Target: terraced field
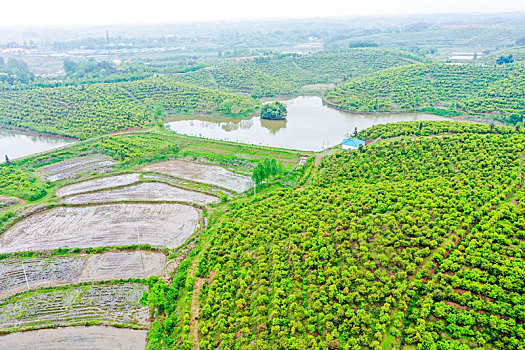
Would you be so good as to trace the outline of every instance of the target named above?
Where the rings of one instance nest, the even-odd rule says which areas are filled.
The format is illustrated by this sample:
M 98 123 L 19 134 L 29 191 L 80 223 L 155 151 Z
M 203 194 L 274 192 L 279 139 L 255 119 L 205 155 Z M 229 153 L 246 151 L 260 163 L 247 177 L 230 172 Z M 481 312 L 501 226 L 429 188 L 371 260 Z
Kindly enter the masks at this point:
M 170 248 L 174 248 L 182 244 L 196 230 L 199 220 L 199 211 L 191 206 L 176 204 L 114 204 L 71 208 L 66 207 L 56 208 L 46 212 L 29 217 L 13 227 L 0 237 L 0 253 L 36 250 L 57 249 L 65 246 L 79 248 L 128 245 L 132 244 L 143 243 Z
M 95 171 L 99 172 L 103 171 L 103 172 L 111 170 L 111 166 L 117 163 L 109 157 L 100 155 L 96 155 L 94 156 L 78 157 L 42 167 L 38 170 L 45 180 L 53 182 L 66 179 L 71 178 L 80 173 Z
M 26 350 L 30 349 L 49 350 L 69 349 L 82 350 L 104 349 L 121 350 L 142 350 L 145 348 L 147 331 L 143 330 L 135 330 L 111 327 L 94 326 L 90 327 L 74 327 L 38 330 L 32 332 L 16 333 L 0 336 L 0 344 L 7 349 L 16 350 Z
M 91 285 L 53 290 L 42 290 L 17 295 L 4 300 L 0 305 L 0 332 L 7 333 L 15 331 L 62 326 L 80 325 L 89 322 L 96 324 L 118 324 L 142 328 L 146 328 L 149 324 L 149 312 L 148 308 L 140 304 L 140 300 L 147 289 L 146 285 L 135 283 L 123 283 L 121 284 Z
M 144 171 L 156 172 L 166 174 L 188 180 L 205 183 L 217 186 L 240 193 L 250 189 L 252 182 L 250 177 L 234 173 L 226 169 L 219 166 L 208 165 L 199 163 L 179 160 L 173 160 L 149 165 L 143 168 Z
M 0 195 L 0 208 L 14 205 L 20 202 L 20 199 L 16 197 L 9 197 Z
M 115 189 L 97 192 L 80 194 L 66 198 L 62 201 L 67 204 L 83 204 L 108 202 L 129 201 L 144 201 L 153 202 L 176 201 L 192 203 L 203 205 L 215 202 L 219 202 L 217 198 L 203 193 L 182 189 L 161 183 L 140 183 L 142 184 Z
M 8 259 L 0 261 L 0 299 L 31 289 L 80 283 L 90 281 L 104 281 L 117 279 L 144 278 L 154 275 L 163 276 L 167 258 L 163 253 L 135 251 L 131 252 L 110 252 L 99 254 L 79 254 L 62 256 L 44 257 L 20 259 Z
M 122 175 L 112 176 L 85 181 L 62 187 L 56 193 L 59 197 L 63 197 L 77 194 L 87 192 L 95 191 L 110 188 L 123 186 L 132 184 L 138 182 L 140 178 L 140 174 L 126 174 Z

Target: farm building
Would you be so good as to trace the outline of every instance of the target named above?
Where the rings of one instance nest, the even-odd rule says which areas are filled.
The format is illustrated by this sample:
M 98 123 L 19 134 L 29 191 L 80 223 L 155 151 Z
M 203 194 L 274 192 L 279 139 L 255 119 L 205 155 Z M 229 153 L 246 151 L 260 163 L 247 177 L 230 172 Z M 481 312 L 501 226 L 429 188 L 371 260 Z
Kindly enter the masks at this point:
M 343 150 L 356 149 L 360 146 L 365 144 L 365 142 L 364 140 L 356 139 L 344 139 L 342 142 L 342 148 Z

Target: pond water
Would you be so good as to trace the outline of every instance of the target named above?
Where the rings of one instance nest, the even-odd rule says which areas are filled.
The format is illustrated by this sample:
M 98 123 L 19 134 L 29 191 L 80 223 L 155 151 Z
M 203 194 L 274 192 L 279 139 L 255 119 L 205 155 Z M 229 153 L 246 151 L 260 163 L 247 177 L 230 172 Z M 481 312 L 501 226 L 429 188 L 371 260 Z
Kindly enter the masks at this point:
M 0 129 L 0 163 L 6 162 L 5 161 L 6 154 L 9 159 L 14 159 L 45 151 L 69 144 L 73 141 L 63 139 L 39 136 L 33 135 L 26 133 L 4 129 Z
M 287 105 L 288 112 L 287 119 L 282 121 L 276 121 L 262 120 L 258 117 L 236 120 L 199 117 L 182 117 L 167 123 L 168 128 L 178 133 L 214 139 L 246 143 L 250 144 L 308 151 L 320 151 L 340 144 L 343 138 L 352 134 L 356 128 L 362 130 L 377 124 L 381 124 L 405 121 L 446 120 L 451 119 L 434 115 L 421 113 L 407 114 L 356 114 L 346 113 L 324 105 L 321 98 L 317 96 L 300 96 L 283 102 Z

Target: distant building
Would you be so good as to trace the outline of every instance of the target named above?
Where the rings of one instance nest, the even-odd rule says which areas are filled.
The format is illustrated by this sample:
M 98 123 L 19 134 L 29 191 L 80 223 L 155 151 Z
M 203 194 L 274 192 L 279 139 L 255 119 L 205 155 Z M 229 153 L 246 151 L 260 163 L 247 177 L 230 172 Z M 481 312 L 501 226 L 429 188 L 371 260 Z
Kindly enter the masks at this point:
M 344 139 L 342 142 L 342 148 L 343 150 L 356 149 L 360 146 L 365 144 L 366 141 L 358 139 Z

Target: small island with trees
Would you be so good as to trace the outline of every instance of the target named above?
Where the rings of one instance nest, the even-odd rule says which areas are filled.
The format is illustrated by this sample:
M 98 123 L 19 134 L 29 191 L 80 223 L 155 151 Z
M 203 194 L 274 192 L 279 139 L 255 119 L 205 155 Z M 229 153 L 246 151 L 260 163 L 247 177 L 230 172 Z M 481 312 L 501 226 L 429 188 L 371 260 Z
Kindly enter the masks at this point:
M 287 112 L 286 105 L 280 102 L 274 102 L 272 103 L 264 104 L 261 109 L 260 117 L 263 119 L 270 120 L 285 120 L 287 115 Z

